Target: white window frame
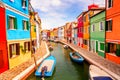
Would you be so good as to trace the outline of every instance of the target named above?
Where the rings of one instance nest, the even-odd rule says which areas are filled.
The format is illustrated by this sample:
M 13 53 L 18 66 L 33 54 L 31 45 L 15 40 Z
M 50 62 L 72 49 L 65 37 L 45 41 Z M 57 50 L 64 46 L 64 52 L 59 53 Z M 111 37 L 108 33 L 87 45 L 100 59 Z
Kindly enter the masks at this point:
M 109 9 L 113 7 L 113 2 L 112 4 L 113 0 L 111 0 L 111 7 L 108 7 L 109 6 L 109 2 L 108 1 L 110 0 L 107 0 L 107 5 L 107 9 Z
M 104 22 L 102 21 L 100 22 L 99 23 L 99 31 L 101 31 L 105 30 L 104 29 Z M 102 30 L 101 29 L 101 22 L 102 24 Z
M 111 19 L 109 19 L 105 21 L 109 21 L 112 20 L 112 24 L 113 22 L 113 20 Z M 112 32 L 112 30 L 108 30 L 105 32 Z M 107 26 L 106 25 L 106 27 L 107 27 Z M 112 25 L 112 27 L 113 27 L 113 26 Z
M 26 9 L 26 6 L 27 4 L 26 3 L 27 3 L 26 0 L 22 0 L 24 2 L 22 3 L 22 7 L 23 9 Z M 25 2 L 26 2 L 26 3 Z
M 27 20 L 23 20 L 23 24 L 22 22 L 24 29 L 25 30 L 27 30 Z M 25 23 L 26 23 L 26 24 L 25 25 Z M 25 28 L 25 26 L 26 26 L 26 27 Z

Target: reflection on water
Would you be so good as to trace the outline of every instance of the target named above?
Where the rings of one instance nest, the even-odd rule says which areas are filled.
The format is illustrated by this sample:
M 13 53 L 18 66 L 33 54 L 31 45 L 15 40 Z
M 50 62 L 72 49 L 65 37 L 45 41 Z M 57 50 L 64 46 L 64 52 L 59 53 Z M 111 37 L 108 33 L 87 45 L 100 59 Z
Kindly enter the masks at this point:
M 55 56 L 57 61 L 55 69 L 52 77 L 45 78 L 45 80 L 90 80 L 88 79 L 89 77 L 88 73 L 89 65 L 85 60 L 83 64 L 79 64 L 75 63 L 70 60 L 69 53 L 73 50 L 69 49 L 64 49 L 62 44 L 58 43 L 55 43 L 51 42 L 51 46 L 52 45 L 54 49 L 55 50 L 51 51 L 51 54 Z M 34 73 L 30 75 L 27 80 L 40 80 L 40 77 L 35 77 Z

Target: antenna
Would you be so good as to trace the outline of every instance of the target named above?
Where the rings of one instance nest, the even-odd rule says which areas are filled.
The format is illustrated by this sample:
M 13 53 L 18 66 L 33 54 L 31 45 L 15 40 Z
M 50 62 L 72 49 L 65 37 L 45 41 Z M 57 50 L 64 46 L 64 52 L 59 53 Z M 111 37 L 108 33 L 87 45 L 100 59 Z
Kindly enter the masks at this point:
M 93 0 L 93 4 L 94 4 L 94 0 Z

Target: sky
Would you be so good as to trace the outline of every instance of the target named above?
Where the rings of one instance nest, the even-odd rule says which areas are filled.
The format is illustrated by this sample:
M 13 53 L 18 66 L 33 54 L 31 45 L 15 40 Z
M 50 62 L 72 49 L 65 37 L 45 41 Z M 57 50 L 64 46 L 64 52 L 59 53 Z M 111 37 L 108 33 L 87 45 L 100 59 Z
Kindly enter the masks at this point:
M 38 12 L 39 15 L 41 19 L 42 23 L 42 29 L 51 29 L 62 26 L 66 24 L 68 22 L 76 21 L 77 20 L 77 16 L 82 12 L 87 10 L 88 6 L 89 5 L 94 3 L 95 4 L 99 5 L 100 7 L 104 7 L 105 3 L 105 0 L 31 0 L 31 3 L 35 11 Z

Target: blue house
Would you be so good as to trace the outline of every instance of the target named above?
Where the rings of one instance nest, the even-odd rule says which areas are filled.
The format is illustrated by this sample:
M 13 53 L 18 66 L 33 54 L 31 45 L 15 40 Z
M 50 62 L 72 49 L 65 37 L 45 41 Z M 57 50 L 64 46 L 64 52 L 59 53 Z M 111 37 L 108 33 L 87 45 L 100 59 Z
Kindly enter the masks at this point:
M 6 26 L 7 42 L 8 52 L 9 68 L 12 68 L 22 63 L 31 58 L 30 45 L 30 33 L 29 18 L 29 8 L 28 10 L 29 4 L 29 0 L 2 0 L 2 1 L 6 7 Z

